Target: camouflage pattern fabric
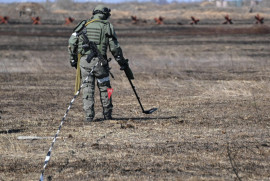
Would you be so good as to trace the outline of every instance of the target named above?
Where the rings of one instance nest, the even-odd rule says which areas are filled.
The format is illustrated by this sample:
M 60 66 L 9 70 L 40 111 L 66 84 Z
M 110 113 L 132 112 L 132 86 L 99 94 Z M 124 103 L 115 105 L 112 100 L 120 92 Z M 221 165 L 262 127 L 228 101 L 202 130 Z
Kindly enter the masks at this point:
M 113 107 L 112 102 L 112 98 L 108 99 L 108 94 L 106 89 L 111 88 L 108 69 L 105 68 L 100 65 L 98 65 L 94 70 L 92 75 L 89 78 L 85 84 L 85 86 L 83 90 L 83 100 L 84 108 L 83 106 L 86 115 L 86 119 L 89 118 L 93 119 L 95 116 L 94 106 L 95 102 L 94 96 L 95 92 L 95 81 L 97 78 L 97 85 L 99 89 L 100 93 L 100 100 L 102 104 L 103 108 L 103 115 L 106 116 L 111 116 Z M 98 58 L 93 58 L 91 62 L 89 64 L 86 60 L 86 56 L 82 56 L 80 62 L 80 66 L 82 78 L 83 81 L 90 73 L 92 67 L 99 61 Z

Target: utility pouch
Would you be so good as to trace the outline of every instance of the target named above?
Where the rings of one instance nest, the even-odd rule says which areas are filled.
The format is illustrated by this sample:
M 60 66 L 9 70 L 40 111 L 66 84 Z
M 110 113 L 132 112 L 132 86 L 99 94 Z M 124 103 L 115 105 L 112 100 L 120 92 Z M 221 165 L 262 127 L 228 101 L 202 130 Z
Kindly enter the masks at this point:
M 97 56 L 95 52 L 92 51 L 87 57 L 86 60 L 89 64 L 93 58 Z

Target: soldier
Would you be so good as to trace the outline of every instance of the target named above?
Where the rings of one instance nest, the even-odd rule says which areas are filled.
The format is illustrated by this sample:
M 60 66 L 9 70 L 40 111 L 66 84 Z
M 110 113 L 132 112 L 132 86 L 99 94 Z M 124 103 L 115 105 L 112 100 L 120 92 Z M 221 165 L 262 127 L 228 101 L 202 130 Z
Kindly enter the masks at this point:
M 93 16 L 89 20 L 85 20 L 78 24 L 74 31 L 69 40 L 69 46 L 70 62 L 72 67 L 78 67 L 81 72 L 81 77 L 83 81 L 90 73 L 93 68 L 93 73 L 86 82 L 83 91 L 83 106 L 86 116 L 86 122 L 92 122 L 95 116 L 94 105 L 95 79 L 97 79 L 97 85 L 99 89 L 100 93 L 100 97 L 103 108 L 103 112 L 104 120 L 112 119 L 112 112 L 113 108 L 112 99 L 108 97 L 108 89 L 112 88 L 111 87 L 109 74 L 110 75 L 108 62 L 106 53 L 108 48 L 118 63 L 121 67 L 121 70 L 129 69 L 128 60 L 123 57 L 122 50 L 118 42 L 114 29 L 112 25 L 108 20 L 110 16 L 110 9 L 102 5 L 98 5 L 93 11 Z M 95 51 L 85 44 L 83 33 L 86 35 L 89 41 L 94 42 L 98 51 L 103 57 L 107 62 L 106 64 L 100 62 L 100 58 L 94 53 Z M 81 57 L 78 62 L 77 55 L 80 53 Z M 133 78 L 133 75 L 130 75 L 130 78 Z

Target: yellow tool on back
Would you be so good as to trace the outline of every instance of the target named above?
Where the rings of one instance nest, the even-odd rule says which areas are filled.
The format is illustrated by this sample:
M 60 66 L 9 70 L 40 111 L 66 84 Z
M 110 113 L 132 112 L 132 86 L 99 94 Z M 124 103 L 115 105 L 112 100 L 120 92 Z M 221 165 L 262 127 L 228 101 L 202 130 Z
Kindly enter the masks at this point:
M 81 75 L 80 66 L 80 62 L 81 54 L 78 54 L 78 58 L 77 67 L 76 73 L 75 88 L 75 93 L 73 94 L 76 94 L 80 87 L 81 83 Z

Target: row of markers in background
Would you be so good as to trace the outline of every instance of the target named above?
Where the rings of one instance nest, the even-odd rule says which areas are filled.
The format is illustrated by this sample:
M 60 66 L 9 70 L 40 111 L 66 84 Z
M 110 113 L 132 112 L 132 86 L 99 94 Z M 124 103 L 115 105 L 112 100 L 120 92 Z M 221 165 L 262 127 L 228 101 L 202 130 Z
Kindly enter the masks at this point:
M 138 16 L 131 16 L 131 19 L 133 24 L 137 24 L 141 22 L 143 23 L 147 23 L 147 21 L 145 20 L 141 20 L 136 17 Z M 255 23 L 258 24 L 264 24 L 264 17 L 262 17 L 258 14 L 254 17 L 256 21 Z M 225 15 L 227 16 L 224 16 L 225 21 L 221 24 L 233 24 L 232 18 L 229 17 L 229 15 Z M 159 25 L 164 24 L 164 19 L 166 18 L 159 16 L 161 17 L 155 18 L 154 17 L 154 21 Z M 200 21 L 200 19 L 196 18 L 193 16 L 191 16 L 191 22 L 188 24 L 194 25 L 195 23 L 195 25 L 199 23 Z M 182 23 L 177 23 L 180 25 L 182 25 Z
M 135 16 L 131 16 L 131 19 L 133 24 L 137 24 L 141 22 L 143 23 L 147 23 L 147 21 L 145 20 L 141 20 L 139 19 Z M 39 25 L 41 24 L 41 19 L 38 15 L 37 17 L 31 17 L 32 23 L 32 24 Z M 263 24 L 264 22 L 264 17 L 262 17 L 258 14 L 255 16 L 256 24 Z M 154 21 L 159 25 L 164 24 L 164 17 L 161 17 L 161 16 L 157 18 L 154 18 Z M 0 24 L 8 24 L 9 17 L 5 16 L 4 17 L 0 16 Z M 225 18 L 225 22 L 222 23 L 224 24 L 233 24 L 232 18 L 229 17 L 229 15 L 227 15 L 223 18 Z M 200 19 L 196 18 L 193 16 L 191 16 L 191 20 L 190 24 L 193 25 L 195 25 L 199 23 Z M 68 25 L 72 23 L 75 19 L 71 17 L 69 17 L 65 19 L 65 25 Z M 183 23 L 179 23 L 177 24 L 181 24 Z
M 37 17 L 31 17 L 32 23 L 32 24 L 36 25 L 40 25 L 41 23 L 41 19 L 38 15 Z M 0 16 L 0 24 L 8 24 L 8 22 L 10 18 L 7 16 Z M 75 19 L 71 17 L 67 17 L 69 18 L 65 18 L 65 22 L 64 25 L 68 25 L 72 23 L 72 21 L 73 23 Z

